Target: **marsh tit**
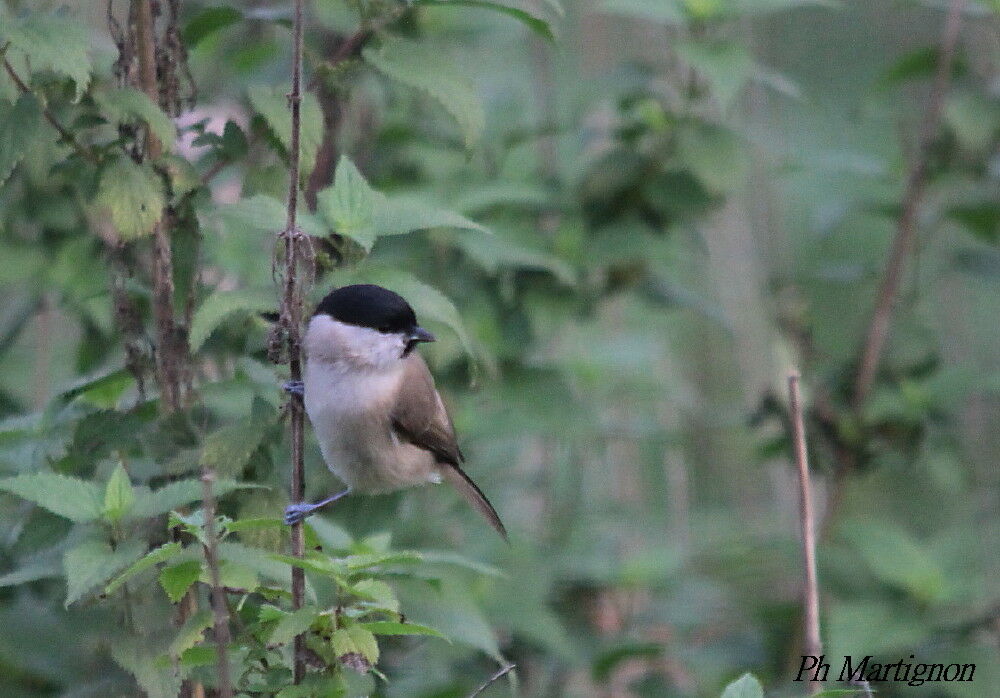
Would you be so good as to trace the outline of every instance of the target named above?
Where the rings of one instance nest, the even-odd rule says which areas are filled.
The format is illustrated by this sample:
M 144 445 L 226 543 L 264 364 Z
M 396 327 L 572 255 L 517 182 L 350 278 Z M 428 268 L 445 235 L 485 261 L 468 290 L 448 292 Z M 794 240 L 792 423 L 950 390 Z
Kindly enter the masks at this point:
M 429 483 L 450 482 L 506 541 L 506 530 L 492 504 L 461 467 L 464 457 L 458 446 L 453 425 L 426 363 L 416 350 L 417 344 L 436 340 L 432 334 L 418 325 L 413 309 L 402 296 L 379 286 L 365 284 L 339 287 L 324 298 L 312 316 L 304 338 L 305 366 L 302 384 L 286 384 L 288 391 L 301 395 L 326 464 L 335 475 L 347 485 L 347 489 L 315 504 L 295 502 L 285 510 L 285 523 L 295 524 L 320 508 L 350 493 L 380 494 Z

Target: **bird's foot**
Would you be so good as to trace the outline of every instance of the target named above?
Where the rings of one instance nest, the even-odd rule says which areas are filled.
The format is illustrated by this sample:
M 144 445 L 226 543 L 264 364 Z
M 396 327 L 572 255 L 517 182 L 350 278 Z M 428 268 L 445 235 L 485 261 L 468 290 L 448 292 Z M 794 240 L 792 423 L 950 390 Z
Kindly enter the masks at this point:
M 301 381 L 295 381 L 289 380 L 282 385 L 283 391 L 301 398 L 304 397 L 304 383 Z
M 283 520 L 286 525 L 291 526 L 302 522 L 307 517 L 317 510 L 319 506 L 307 503 L 290 504 L 285 510 Z

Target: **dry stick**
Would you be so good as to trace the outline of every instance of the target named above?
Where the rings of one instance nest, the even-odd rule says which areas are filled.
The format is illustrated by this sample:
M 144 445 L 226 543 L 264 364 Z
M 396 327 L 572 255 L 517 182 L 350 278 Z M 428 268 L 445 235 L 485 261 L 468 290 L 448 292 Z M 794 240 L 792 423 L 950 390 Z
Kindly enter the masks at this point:
M 182 381 L 188 360 L 187 342 L 176 325 L 172 257 L 169 234 L 161 220 L 153 228 L 153 313 L 157 336 L 156 366 L 163 410 L 169 414 L 182 408 Z M 213 490 L 214 474 L 210 468 L 204 468 L 202 474 L 204 509 L 206 533 L 205 556 L 211 579 L 211 596 L 217 657 L 218 694 L 222 698 L 230 698 L 233 694 L 229 673 L 227 651 L 229 643 L 228 612 L 225 602 L 225 592 L 221 585 L 217 552 L 217 541 L 214 528 L 215 502 Z M 136 19 L 136 32 L 140 88 L 155 103 L 160 104 L 157 76 L 155 34 L 151 0 L 133 0 Z M 157 160 L 162 154 L 162 144 L 147 125 L 145 155 L 148 159 Z M 195 598 L 191 597 L 180 606 L 181 619 L 191 614 Z M 203 694 L 203 689 L 196 683 L 192 688 L 193 694 Z
M 800 388 L 800 375 L 794 372 L 788 375 L 788 383 L 792 424 L 794 455 L 799 477 L 800 489 L 800 520 L 802 532 L 802 547 L 805 570 L 804 605 L 804 653 L 818 658 L 822 653 L 820 632 L 818 583 L 816 568 L 816 539 L 813 521 L 810 480 Z M 814 695 L 822 690 L 822 684 L 817 681 L 810 681 L 809 692 Z
M 887 337 L 894 304 L 901 283 L 904 264 L 913 246 L 917 230 L 917 219 L 926 184 L 929 152 L 938 131 L 944 99 L 950 83 L 955 52 L 960 31 L 964 0 L 951 0 L 942 35 L 939 61 L 927 108 L 922 125 L 915 159 L 908 174 L 901 212 L 886 268 L 881 281 L 872 318 L 862 352 L 854 388 L 854 410 L 860 410 L 872 387 Z
M 289 153 L 289 172 L 290 178 L 287 208 L 287 222 L 283 232 L 285 261 L 284 293 L 282 303 L 282 318 L 287 336 L 291 381 L 302 381 L 302 374 L 299 327 L 302 301 L 297 276 L 297 258 L 296 243 L 299 236 L 296 225 L 298 191 L 300 148 L 303 30 L 303 0 L 295 0 L 294 9 L 291 93 L 288 97 L 291 114 L 291 133 Z M 295 504 L 304 499 L 304 463 L 303 459 L 304 411 L 301 396 L 289 395 L 292 470 L 289 496 Z M 304 679 L 306 668 L 305 633 L 296 636 L 294 643 L 294 683 L 299 684 Z M 296 565 L 291 571 L 292 599 L 293 608 L 297 610 L 303 606 L 305 585 L 304 570 Z M 292 526 L 291 535 L 292 554 L 298 558 L 304 555 L 303 523 L 299 522 Z
M 468 698 L 476 698 L 494 683 L 517 667 L 515 663 L 508 663 L 495 673 L 483 684 L 477 689 L 473 693 L 469 694 Z

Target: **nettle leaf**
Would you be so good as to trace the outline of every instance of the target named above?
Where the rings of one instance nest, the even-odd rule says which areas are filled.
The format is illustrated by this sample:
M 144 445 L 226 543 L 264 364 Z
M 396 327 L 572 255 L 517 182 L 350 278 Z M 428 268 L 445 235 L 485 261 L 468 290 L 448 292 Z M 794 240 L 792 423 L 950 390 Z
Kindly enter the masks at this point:
M 135 494 L 128 474 L 123 464 L 119 463 L 109 480 L 106 486 L 104 498 L 103 517 L 108 521 L 113 523 L 118 521 L 126 515 L 132 508 L 135 502 Z
M 363 673 L 376 664 L 379 657 L 379 650 L 376 638 L 370 631 L 359 625 L 353 625 L 347 628 L 338 629 L 332 634 L 331 641 L 335 653 L 340 661 L 351 668 Z M 363 657 L 364 662 L 357 661 Z
M 164 568 L 159 575 L 159 581 L 162 588 L 173 603 L 179 603 L 193 584 L 198 580 L 201 574 L 201 562 L 197 560 L 187 560 Z
M 30 12 L 9 21 L 5 27 L 0 27 L 0 44 L 8 42 L 15 53 L 25 57 L 33 72 L 48 70 L 67 76 L 75 82 L 76 92 L 75 99 L 79 100 L 89 83 L 92 66 L 89 55 L 90 41 L 87 23 L 65 12 L 50 14 Z
M 168 654 L 172 657 L 179 658 L 184 652 L 202 641 L 205 630 L 213 625 L 213 617 L 211 611 L 205 610 L 195 614 L 185 622 L 168 648 Z
M 247 315 L 275 310 L 277 303 L 274 288 L 269 289 L 248 289 L 228 291 L 216 291 L 203 302 L 193 315 L 189 337 L 191 351 L 196 352 L 201 349 L 208 337 L 232 315 Z
M 414 623 L 408 623 L 389 621 L 374 621 L 376 622 L 357 623 L 361 627 L 375 635 L 421 635 L 437 637 L 443 639 L 448 640 L 448 638 L 436 629 L 426 626 Z
M 143 541 L 135 540 L 124 543 L 113 549 L 106 541 L 91 539 L 66 552 L 64 559 L 64 570 L 67 580 L 67 597 L 65 603 L 67 607 L 93 588 L 104 583 L 117 573 L 137 560 L 143 553 L 146 547 Z
M 338 164 L 333 185 L 318 192 L 317 197 L 318 210 L 336 233 L 351 238 L 370 251 L 377 237 L 385 235 L 399 235 L 426 229 L 441 227 L 468 229 L 487 232 L 485 228 L 457 213 L 444 209 L 439 209 L 411 199 L 389 197 L 371 187 L 351 160 L 343 155 Z
M 320 613 L 320 609 L 313 606 L 305 606 L 300 609 L 282 616 L 271 633 L 269 640 L 269 644 L 285 644 L 289 642 L 296 636 L 308 630 Z
M 743 676 L 729 684 L 725 689 L 721 698 L 764 698 L 763 688 L 757 679 L 751 673 L 745 673 Z
M 363 52 L 364 59 L 388 77 L 425 92 L 443 106 L 456 120 L 463 134 L 466 147 L 472 147 L 478 140 L 485 125 L 485 112 L 476 90 L 470 78 L 458 69 L 459 62 L 454 60 L 438 46 L 395 37 L 385 38 L 378 48 L 366 48 Z
M 31 147 L 43 126 L 42 108 L 37 99 L 31 94 L 25 94 L 20 96 L 15 104 L 8 110 L 0 111 L 0 187 L 4 184 L 15 168 Z
M 149 552 L 110 582 L 105 587 L 104 594 L 111 594 L 127 581 L 140 573 L 174 557 L 182 551 L 181 543 L 173 542 L 163 545 Z
M 345 590 L 369 603 L 373 608 L 395 612 L 399 612 L 399 602 L 392 588 L 385 581 L 374 579 L 363 579 L 346 588 Z
M 520 21 L 540 35 L 554 41 L 557 31 L 556 23 L 564 17 L 565 12 L 557 0 L 417 0 L 414 4 L 445 7 L 452 6 L 464 7 L 468 6 L 489 9 L 506 14 Z
M 124 669 L 134 676 L 138 684 L 149 698 L 175 698 L 180 692 L 182 680 L 178 668 L 171 662 L 160 661 L 162 656 L 158 649 L 149 646 L 149 643 L 137 642 L 134 637 L 125 637 L 113 643 L 111 650 L 112 658 Z
M 102 112 L 109 122 L 117 124 L 138 121 L 146 123 L 158 139 L 169 148 L 176 138 L 176 128 L 171 118 L 145 93 L 133 87 L 122 87 L 106 92 L 99 93 L 94 96 Z
M 102 172 L 95 204 L 108 210 L 114 227 L 123 239 L 130 240 L 150 234 L 157 223 L 161 220 L 166 203 L 163 184 L 160 178 L 148 163 L 138 164 L 127 158 L 120 158 Z
M 33 502 L 54 513 L 78 523 L 88 522 L 100 518 L 102 511 L 102 496 L 100 488 L 94 483 L 59 474 L 40 472 L 20 475 L 0 481 L 0 490 L 6 491 Z
M 261 115 L 274 135 L 288 152 L 291 146 L 291 115 L 287 98 L 290 88 L 286 86 L 255 85 L 248 88 L 248 96 L 254 110 Z M 300 177 L 307 177 L 314 166 L 317 152 L 322 141 L 323 129 L 323 114 L 317 97 L 311 92 L 305 92 L 302 96 L 300 111 Z
M 188 479 L 171 483 L 155 491 L 151 491 L 145 487 L 136 487 L 136 499 L 132 514 L 136 517 L 148 518 L 166 513 L 190 503 L 201 500 L 203 493 L 203 486 L 200 479 Z M 214 482 L 214 497 L 220 497 L 238 489 L 262 487 L 251 483 L 242 483 L 225 479 Z
M 261 424 L 256 423 L 251 420 L 225 426 L 205 437 L 201 458 L 202 465 L 221 473 L 235 475 L 241 472 L 266 435 L 266 431 Z

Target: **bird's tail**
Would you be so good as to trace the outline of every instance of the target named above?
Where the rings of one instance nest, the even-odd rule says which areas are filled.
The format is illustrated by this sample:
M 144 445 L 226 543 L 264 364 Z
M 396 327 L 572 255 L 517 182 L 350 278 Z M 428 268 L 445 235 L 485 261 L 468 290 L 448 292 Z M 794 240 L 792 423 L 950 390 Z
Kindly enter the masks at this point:
M 442 474 L 474 508 L 482 514 L 487 521 L 499 534 L 509 544 L 508 534 L 498 514 L 488 499 L 473 481 L 459 466 L 452 464 L 445 464 L 441 469 Z

